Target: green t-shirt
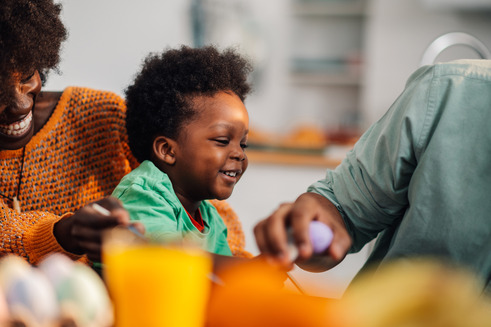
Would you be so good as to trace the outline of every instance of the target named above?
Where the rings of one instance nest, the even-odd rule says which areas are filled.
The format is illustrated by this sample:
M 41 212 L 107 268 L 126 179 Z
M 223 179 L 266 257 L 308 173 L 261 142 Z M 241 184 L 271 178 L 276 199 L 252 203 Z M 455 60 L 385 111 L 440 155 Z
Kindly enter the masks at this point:
M 134 170 L 125 176 L 111 194 L 121 200 L 125 209 L 129 212 L 131 220 L 142 222 L 146 229 L 146 235 L 149 239 L 157 241 L 168 241 L 176 238 L 185 238 L 197 244 L 207 251 L 217 254 L 232 256 L 231 251 L 227 242 L 227 228 L 214 206 L 207 201 L 202 201 L 199 208 L 204 224 L 204 229 L 201 233 L 194 225 L 174 192 L 171 182 L 167 175 L 161 171 L 151 161 L 144 161 Z

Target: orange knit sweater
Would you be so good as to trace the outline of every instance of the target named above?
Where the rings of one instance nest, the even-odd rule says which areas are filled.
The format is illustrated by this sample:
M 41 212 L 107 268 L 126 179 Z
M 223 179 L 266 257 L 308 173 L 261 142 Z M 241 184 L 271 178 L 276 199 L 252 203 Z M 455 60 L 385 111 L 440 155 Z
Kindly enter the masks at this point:
M 20 214 L 13 210 L 11 201 L 0 197 L 0 219 L 1 233 L 0 254 L 14 253 L 23 257 L 35 265 L 45 255 L 53 251 L 65 253 L 74 259 L 81 258 L 64 251 L 56 241 L 53 234 L 53 226 L 60 219 L 88 203 L 109 195 L 123 176 L 138 165 L 128 146 L 124 120 L 125 112 L 124 100 L 114 93 L 83 88 L 72 87 L 65 90 L 47 123 L 32 139 L 26 146 L 20 191 L 18 196 L 22 210 Z M 17 195 L 17 191 L 23 150 L 0 150 L 0 192 L 11 198 Z M 244 235 L 239 221 L 236 215 L 228 205 L 219 201 L 213 201 L 229 229 L 229 242 L 234 255 L 250 256 L 244 249 Z

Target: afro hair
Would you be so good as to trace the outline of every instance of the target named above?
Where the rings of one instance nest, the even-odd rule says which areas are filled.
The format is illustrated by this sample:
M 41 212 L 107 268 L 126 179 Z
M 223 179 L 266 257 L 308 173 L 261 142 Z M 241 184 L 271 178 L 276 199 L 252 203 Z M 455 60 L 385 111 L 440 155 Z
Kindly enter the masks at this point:
M 44 83 L 47 73 L 52 69 L 56 69 L 60 58 L 59 54 L 62 42 L 67 38 L 67 32 L 60 18 L 61 5 L 55 3 L 51 0 L 2 0 L 0 7 L 0 84 L 2 88 L 0 92 L 0 103 L 7 104 L 13 101 L 14 75 L 29 76 L 36 70 L 40 72 Z
M 252 67 L 248 61 L 230 48 L 220 52 L 214 47 L 192 48 L 183 46 L 178 49 L 171 49 L 158 54 L 150 54 L 144 61 L 142 69 L 135 79 L 132 85 L 128 86 L 125 91 L 127 106 L 127 112 L 126 123 L 131 151 L 140 162 L 150 159 L 153 141 L 156 136 L 161 135 L 176 139 L 183 124 L 192 120 L 197 113 L 191 102 L 197 96 L 212 96 L 221 91 L 233 92 L 243 101 L 251 89 L 247 79 Z

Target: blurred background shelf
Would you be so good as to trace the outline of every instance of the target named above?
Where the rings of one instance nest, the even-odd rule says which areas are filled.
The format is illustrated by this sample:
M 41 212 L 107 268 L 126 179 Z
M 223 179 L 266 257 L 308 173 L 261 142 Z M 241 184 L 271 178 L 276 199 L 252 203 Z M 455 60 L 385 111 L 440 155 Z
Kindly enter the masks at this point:
M 329 155 L 329 149 L 325 149 L 320 153 L 296 152 L 292 149 L 291 151 L 278 149 L 279 150 L 252 149 L 248 149 L 247 154 L 250 164 L 254 164 L 258 163 L 260 164 L 304 166 L 319 167 L 327 169 L 336 167 L 342 162 L 342 156 L 334 153 Z M 348 151 L 346 149 L 341 151 Z
M 357 75 L 346 73 L 337 73 L 315 72 L 291 72 L 290 77 L 290 81 L 292 84 L 303 85 L 326 86 L 356 86 L 356 87 L 361 85 L 361 78 Z
M 367 1 L 363 0 L 290 0 L 290 46 L 288 56 L 288 70 L 287 81 L 291 90 L 288 101 L 290 115 L 296 124 L 312 125 L 326 132 L 335 129 L 355 129 L 359 127 L 361 114 L 360 105 L 363 90 L 364 54 L 365 39 L 364 32 L 366 21 Z
M 359 86 L 361 83 L 361 64 L 359 58 L 346 59 L 342 58 L 326 59 L 311 59 L 295 58 L 291 60 L 290 78 L 290 82 L 297 84 L 306 84 L 330 86 Z
M 351 0 L 346 1 L 338 0 L 298 0 L 293 3 L 292 8 L 293 15 L 306 16 L 365 16 L 365 4 L 363 1 Z

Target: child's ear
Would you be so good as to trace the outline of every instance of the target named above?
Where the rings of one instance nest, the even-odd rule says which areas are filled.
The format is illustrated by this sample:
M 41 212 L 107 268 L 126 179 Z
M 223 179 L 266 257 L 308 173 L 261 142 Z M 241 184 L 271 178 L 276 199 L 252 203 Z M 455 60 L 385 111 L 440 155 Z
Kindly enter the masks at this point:
M 175 152 L 176 142 L 171 139 L 167 137 L 163 136 L 157 136 L 153 142 L 153 152 L 157 159 L 169 165 L 173 165 L 175 162 Z

